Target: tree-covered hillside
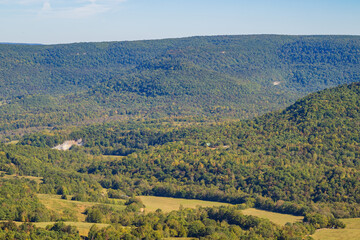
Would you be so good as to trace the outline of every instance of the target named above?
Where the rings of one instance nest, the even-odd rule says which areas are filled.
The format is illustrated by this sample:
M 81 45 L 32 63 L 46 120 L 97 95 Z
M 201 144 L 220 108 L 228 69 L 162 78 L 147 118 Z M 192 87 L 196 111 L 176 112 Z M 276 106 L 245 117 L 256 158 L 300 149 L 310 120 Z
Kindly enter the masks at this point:
M 313 203 L 354 204 L 358 210 L 351 210 L 343 206 L 333 210 L 340 216 L 359 216 L 360 190 L 360 137 L 360 83 L 351 84 L 311 94 L 281 112 L 270 113 L 252 120 L 228 123 L 219 123 L 209 127 L 181 127 L 168 131 L 164 128 L 123 131 L 119 125 L 106 125 L 85 128 L 76 134 L 84 139 L 85 145 L 91 149 L 101 150 L 105 153 L 128 155 L 120 161 L 107 161 L 95 162 L 86 170 L 90 174 L 99 174 L 105 177 L 102 185 L 107 188 L 138 189 L 139 193 L 227 201 L 240 203 L 253 194 L 268 197 L 275 201 L 288 201 L 308 204 Z M 130 185 L 120 185 L 119 182 L 130 180 Z M 129 156 L 123 149 L 131 149 Z
M 85 146 L 71 151 L 84 151 L 93 155 L 103 154 L 125 156 L 120 160 L 104 159 L 82 165 L 73 165 L 80 172 L 96 176 L 104 188 L 120 189 L 128 193 L 134 191 L 140 194 L 147 194 L 216 200 L 241 203 L 251 196 L 262 196 L 270 198 L 274 201 L 287 201 L 301 203 L 321 203 L 346 204 L 350 206 L 337 206 L 336 215 L 342 217 L 359 215 L 360 168 L 360 114 L 360 83 L 353 83 L 311 94 L 282 111 L 270 113 L 251 120 L 223 123 L 225 122 L 202 123 L 198 121 L 179 118 L 146 121 L 118 122 L 83 127 L 65 135 L 60 132 L 49 134 L 38 133 L 25 136 L 18 144 L 36 146 L 44 148 L 52 147 L 65 139 L 83 139 Z M 349 210 L 355 207 L 359 210 Z
M 247 118 L 287 106 L 307 93 L 344 83 L 360 81 L 360 38 L 353 36 L 299 36 L 251 35 L 249 36 L 222 36 L 125 42 L 83 43 L 60 45 L 28 45 L 0 44 L 0 129 L 5 130 L 34 127 L 52 127 L 67 124 L 81 124 L 88 122 L 105 121 L 109 118 L 116 119 L 130 118 L 144 116 L 154 118 L 173 116 L 213 116 L 223 118 Z
M 18 220 L 41 221 L 75 219 L 70 211 L 56 212 L 49 210 L 39 211 L 45 202 L 39 200 L 36 193 L 56 194 L 66 201 L 86 201 L 102 203 L 119 203 L 117 198 L 125 199 L 124 208 L 115 209 L 107 205 L 94 205 L 85 210 L 87 222 L 113 223 L 111 227 L 101 230 L 95 227 L 90 229 L 89 236 L 101 239 L 106 237 L 136 239 L 174 237 L 193 237 L 237 239 L 300 239 L 305 238 L 319 228 L 343 228 L 344 224 L 335 218 L 360 217 L 360 83 L 352 83 L 310 94 L 282 111 L 273 112 L 250 120 L 208 122 L 193 118 L 173 118 L 106 123 L 77 128 L 73 131 L 56 130 L 26 135 L 16 144 L 0 144 L 1 191 L 5 194 L 10 190 L 9 198 L 0 199 L 7 209 L 0 212 L 1 220 Z M 140 200 L 132 197 L 141 194 L 227 202 L 237 204 L 236 206 L 191 209 L 183 209 L 169 213 L 163 213 L 159 210 L 153 213 L 143 213 L 140 209 L 144 207 Z M 241 209 L 252 207 L 304 216 L 303 222 L 278 226 L 266 220 L 242 214 Z M 49 148 L 69 138 L 82 138 L 84 146 L 77 146 L 67 151 L 60 151 Z M 35 228 L 27 232 L 21 227 L 17 228 L 11 223 L 4 223 L 0 227 L 0 235 L 20 233 L 25 235 L 39 230 Z M 73 228 L 62 226 L 58 234 L 77 234 Z M 45 234 L 52 234 L 53 226 Z

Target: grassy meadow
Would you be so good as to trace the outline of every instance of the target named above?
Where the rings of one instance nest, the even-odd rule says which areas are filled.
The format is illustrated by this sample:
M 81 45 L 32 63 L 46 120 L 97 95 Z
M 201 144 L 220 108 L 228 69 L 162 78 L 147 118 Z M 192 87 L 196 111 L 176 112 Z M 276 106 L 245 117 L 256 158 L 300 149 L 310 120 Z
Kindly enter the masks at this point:
M 74 221 L 83 222 L 85 222 L 86 215 L 84 213 L 85 209 L 102 203 L 90 202 L 84 202 L 76 201 L 61 199 L 61 195 L 43 194 L 39 194 L 37 195 L 41 203 L 45 205 L 45 207 L 61 215 L 59 216 L 72 214 Z M 124 205 L 116 204 L 104 204 L 110 206 L 115 209 L 124 209 L 125 207 Z M 120 201 L 122 200 L 117 200 Z
M 124 157 L 125 156 L 111 155 L 100 155 L 98 156 L 91 156 L 94 158 L 99 161 L 118 161 L 123 159 Z
M 175 238 L 164 238 L 164 240 L 196 240 L 196 238 L 180 238 L 182 237 L 177 238 L 173 237 Z
M 65 224 L 71 225 L 77 227 L 81 236 L 87 236 L 89 230 L 94 224 L 85 222 L 86 215 L 84 213 L 85 209 L 101 203 L 91 202 L 84 202 L 61 199 L 61 195 L 41 194 L 37 194 L 38 197 L 45 207 L 55 212 L 61 216 L 72 217 L 73 221 L 66 221 Z M 145 206 L 145 212 L 152 212 L 160 209 L 165 212 L 169 212 L 174 210 L 178 210 L 182 205 L 185 208 L 196 208 L 197 206 L 206 207 L 231 205 L 226 203 L 188 199 L 148 196 L 139 196 Z M 316 240 L 340 240 L 344 239 L 351 240 L 355 240 L 360 239 L 360 218 L 355 218 L 353 219 L 341 219 L 346 225 L 346 229 L 318 229 L 312 237 Z M 244 215 L 250 215 L 268 219 L 278 225 L 284 225 L 288 222 L 292 223 L 302 221 L 304 217 L 266 211 L 253 208 L 242 210 Z M 126 207 L 123 204 L 124 200 L 115 199 L 118 204 L 105 204 L 117 209 L 122 209 Z M 39 227 L 45 227 L 54 223 L 55 222 L 40 222 L 34 224 Z M 100 228 L 108 226 L 110 224 L 96 224 Z M 190 238 L 166 238 L 169 239 L 192 239 Z M 21 224 L 19 221 L 17 224 Z
M 257 209 L 253 208 L 249 208 L 242 211 L 244 215 L 250 215 L 262 218 L 268 219 L 272 222 L 279 225 L 284 225 L 288 222 L 292 223 L 296 222 L 300 222 L 303 220 L 303 216 L 296 216 L 288 214 L 285 214 L 273 212 L 262 210 Z
M 165 212 L 169 212 L 175 210 L 179 210 L 180 206 L 182 206 L 185 208 L 195 208 L 198 206 L 204 207 L 221 206 L 230 205 L 230 204 L 218 202 L 205 201 L 199 200 L 188 199 L 174 198 L 165 197 L 145 196 L 140 196 L 137 198 L 140 198 L 144 204 L 145 206 L 145 212 L 153 212 L 157 210 L 158 209 L 160 209 Z
M 206 207 L 218 206 L 222 206 L 231 205 L 226 203 L 206 201 L 189 199 L 173 198 L 166 197 L 144 196 L 139 197 L 145 205 L 145 212 L 152 212 L 160 209 L 165 212 L 168 212 L 179 209 L 181 205 L 185 208 L 196 208 L 197 206 Z M 250 215 L 268 219 L 273 222 L 280 225 L 284 225 L 288 222 L 292 223 L 303 220 L 303 216 L 297 216 L 266 211 L 253 208 L 249 208 L 242 211 L 244 215 Z
M 67 225 L 75 226 L 79 231 L 80 236 L 88 236 L 88 233 L 91 227 L 94 225 L 98 226 L 99 228 L 103 228 L 108 226 L 111 224 L 96 223 L 78 222 L 63 222 Z M 51 225 L 52 225 L 56 222 L 33 222 L 34 225 L 41 228 L 46 228 L 46 226 Z M 18 225 L 20 225 L 23 223 L 21 222 L 14 222 Z
M 1 178 L 6 179 L 26 179 L 33 180 L 38 184 L 42 183 L 43 182 L 43 178 L 42 177 L 26 176 L 20 176 L 16 174 L 8 175 L 6 174 Z M 1 171 L 0 170 L 0 174 L 5 172 Z
M 352 218 L 348 219 L 339 219 L 346 224 L 346 228 L 344 229 L 320 229 L 315 232 L 316 233 L 311 236 L 316 240 L 356 240 L 360 239 L 360 218 Z

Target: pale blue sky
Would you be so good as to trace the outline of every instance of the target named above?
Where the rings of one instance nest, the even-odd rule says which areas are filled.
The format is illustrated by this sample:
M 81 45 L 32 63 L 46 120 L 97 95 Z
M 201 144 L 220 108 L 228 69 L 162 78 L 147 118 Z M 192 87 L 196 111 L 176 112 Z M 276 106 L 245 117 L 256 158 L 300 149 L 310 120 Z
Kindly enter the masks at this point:
M 206 35 L 245 34 L 333 34 L 360 35 L 360 0 L 215 0 L 0 0 L 0 42 L 43 43 L 50 44 L 57 43 L 154 39 Z

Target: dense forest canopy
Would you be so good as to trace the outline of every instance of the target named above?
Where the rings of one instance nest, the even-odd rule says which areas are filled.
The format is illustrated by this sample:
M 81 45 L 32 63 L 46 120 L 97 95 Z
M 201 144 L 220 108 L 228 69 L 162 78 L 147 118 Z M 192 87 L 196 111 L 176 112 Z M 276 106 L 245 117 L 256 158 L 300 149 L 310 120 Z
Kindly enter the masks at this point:
M 173 116 L 188 116 L 195 115 L 225 118 L 248 118 L 288 106 L 296 100 L 311 92 L 345 83 L 360 81 L 360 38 L 355 36 L 298 36 L 250 35 L 248 36 L 221 36 L 124 42 L 82 43 L 59 45 L 28 45 L 0 44 L 0 96 L 1 130 L 24 129 L 31 127 L 52 127 L 67 124 L 81 124 L 112 119 L 123 119 L 141 117 L 159 118 Z

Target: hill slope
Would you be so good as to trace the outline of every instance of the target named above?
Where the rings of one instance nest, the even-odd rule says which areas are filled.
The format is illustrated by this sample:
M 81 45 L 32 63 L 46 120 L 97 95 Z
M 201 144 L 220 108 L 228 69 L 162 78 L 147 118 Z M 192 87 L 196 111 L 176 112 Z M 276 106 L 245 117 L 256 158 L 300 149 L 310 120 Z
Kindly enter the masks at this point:
M 0 219 L 43 221 L 63 219 L 71 220 L 75 215 L 70 211 L 54 212 L 48 210 L 37 211 L 44 206 L 38 200 L 36 193 L 58 194 L 57 199 L 73 196 L 71 200 L 110 203 L 110 198 L 126 198 L 130 195 L 152 195 L 216 200 L 240 204 L 235 206 L 206 208 L 191 210 L 183 209 L 169 213 L 163 213 L 159 210 L 148 214 L 141 213 L 142 202 L 131 197 L 125 204 L 123 211 L 101 205 L 95 205 L 87 209 L 87 221 L 119 223 L 130 227 L 117 226 L 101 230 L 91 228 L 89 235 L 111 232 L 115 234 L 131 234 L 135 236 L 168 236 L 163 230 L 168 224 L 170 229 L 197 225 L 216 228 L 219 233 L 225 234 L 231 227 L 238 226 L 237 234 L 233 239 L 256 237 L 268 239 L 303 237 L 310 235 L 318 228 L 345 228 L 344 224 L 333 217 L 360 217 L 360 108 L 360 83 L 353 83 L 311 94 L 282 111 L 270 113 L 253 119 L 235 122 L 218 122 L 211 125 L 196 123 L 180 124 L 181 118 L 177 122 L 168 120 L 134 121 L 127 124 L 119 122 L 83 127 L 65 136 L 56 131 L 45 134 L 39 133 L 26 136 L 16 145 L 0 145 L 0 169 L 6 173 L 1 173 L 1 190 L 5 192 L 14 191 L 10 198 L 1 199 L 9 211 L 0 212 Z M 303 222 L 277 226 L 266 220 L 243 215 L 240 209 L 253 207 L 305 216 Z M 70 136 L 83 138 L 84 148 L 75 147 L 69 151 L 59 151 L 49 148 Z M 190 229 L 182 231 L 172 231 L 170 236 L 188 236 L 197 237 L 211 235 L 213 231 L 199 233 Z M 102 151 L 119 151 L 123 157 L 97 156 Z M 2 231 L 20 231 L 14 227 L 7 227 L 10 223 L 4 223 Z M 178 219 L 178 224 L 170 223 L 170 219 Z M 16 201 L 17 196 L 23 196 L 22 201 Z M 17 174 L 27 176 L 18 179 Z M 36 146 L 22 146 L 28 144 Z
M 287 106 L 307 93 L 344 83 L 360 81 L 360 38 L 349 36 L 290 36 L 259 35 L 255 36 L 223 36 L 126 42 L 84 43 L 42 46 L 0 44 L 0 96 L 2 100 L 0 106 L 1 120 L 0 129 L 4 130 L 33 127 L 51 127 L 65 124 L 98 121 L 109 117 L 118 118 L 144 116 L 155 117 L 200 115 L 207 116 L 247 118 Z
M 118 161 L 104 161 L 94 163 L 87 173 L 105 174 L 107 180 L 103 182 L 104 186 L 110 186 L 118 181 L 124 181 L 124 176 L 133 180 L 133 187 L 144 192 L 159 195 L 241 202 L 242 197 L 253 194 L 269 197 L 276 201 L 283 200 L 301 203 L 360 203 L 360 108 L 360 83 L 356 83 L 311 94 L 281 112 L 271 113 L 255 119 L 233 123 L 222 123 L 209 127 L 180 128 L 167 132 L 136 131 L 111 139 L 106 134 L 104 139 L 98 138 L 94 146 L 104 147 L 108 146 L 121 147 L 131 143 L 139 143 L 137 151 Z M 87 141 L 91 142 L 93 132 L 85 130 L 81 133 L 86 147 Z M 340 206 L 333 210 L 338 212 L 339 216 L 350 215 Z M 107 131 L 114 131 L 114 126 L 108 126 Z M 358 210 L 350 214 L 358 215 Z

